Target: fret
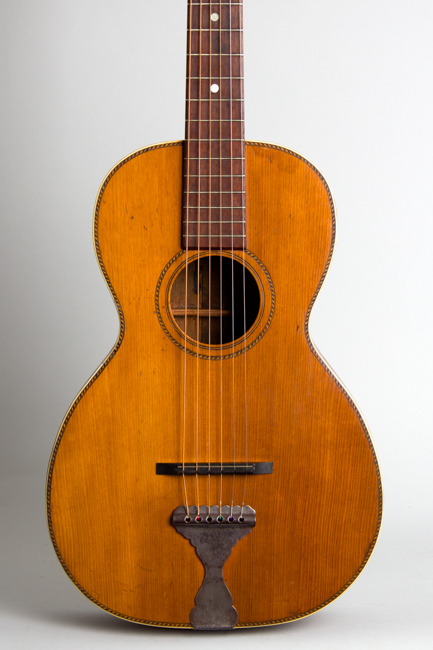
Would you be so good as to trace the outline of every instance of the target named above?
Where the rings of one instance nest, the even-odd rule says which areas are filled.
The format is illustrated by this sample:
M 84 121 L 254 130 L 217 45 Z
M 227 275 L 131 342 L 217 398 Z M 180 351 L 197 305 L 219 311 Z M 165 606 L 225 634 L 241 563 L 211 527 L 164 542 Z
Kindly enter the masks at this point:
M 244 218 L 245 206 L 200 206 L 200 208 L 197 206 L 190 206 L 183 206 L 184 210 L 192 214 L 200 209 L 203 214 L 204 218 L 208 218 L 208 212 L 204 211 L 211 209 L 215 217 L 218 218 L 221 216 L 221 211 L 224 211 L 223 214 L 228 214 L 232 215 L 235 221 L 239 221 Z
M 212 77 L 206 76 L 197 76 L 189 77 L 187 74 L 187 80 L 208 80 L 212 79 L 227 80 L 240 80 L 245 78 L 243 76 L 235 77 L 237 76 L 227 77 L 223 77 L 216 75 Z
M 195 174 L 184 174 L 185 179 L 186 178 L 244 178 L 246 174 L 221 175 L 219 174 L 199 174 L 201 175 Z
M 184 222 L 192 222 L 192 219 L 196 219 L 199 223 L 210 218 L 211 223 L 219 221 L 226 223 L 232 221 L 235 223 L 242 223 L 245 219 L 245 207 L 232 208 L 230 207 L 220 208 L 214 208 L 211 216 L 208 211 L 203 206 L 200 215 L 198 213 L 198 208 L 191 208 L 187 211 L 185 208 L 185 218 Z M 224 209 L 224 213 L 220 211 Z M 227 216 L 227 219 L 223 218 Z
M 236 165 L 238 165 L 239 161 L 243 161 L 246 159 L 243 157 L 226 157 L 222 158 L 218 157 L 193 157 L 187 156 L 184 158 L 184 162 L 193 161 L 195 166 L 197 160 L 202 162 L 202 163 L 207 165 L 208 162 L 211 161 L 212 165 L 211 173 L 217 173 L 222 170 L 218 168 L 220 163 L 225 167 L 227 167 L 227 163 L 231 161 Z M 223 174 L 229 174 L 233 172 L 233 169 L 228 168 L 226 171 L 222 171 Z M 196 172 L 210 173 L 200 168 Z M 240 170 L 235 173 L 243 173 L 243 169 Z M 190 169 L 191 173 L 197 173 L 192 169 Z
M 233 57 L 242 57 L 244 53 L 189 53 L 188 56 L 196 56 L 203 57 L 212 56 L 220 57 L 224 56 Z
M 246 207 L 241 203 L 240 205 L 199 205 L 201 206 L 193 205 L 183 205 L 183 209 L 188 211 L 193 210 L 198 210 L 200 206 L 200 210 L 242 210 Z M 235 221 L 238 222 L 238 220 Z
M 244 119 L 212 119 L 208 120 L 190 119 L 187 121 L 192 122 L 203 122 L 210 123 L 214 122 L 218 123 L 223 122 L 231 122 L 229 123 L 236 122 L 244 122 Z
M 187 101 L 204 101 L 229 102 L 231 101 L 236 102 L 243 101 L 243 88 L 240 84 L 242 82 L 233 82 L 232 84 L 228 81 L 223 81 L 217 84 L 218 88 L 216 91 L 212 91 L 209 81 L 193 81 L 188 84 L 187 93 Z
M 201 223 L 202 224 L 235 224 L 246 223 L 246 221 L 245 220 L 241 221 L 219 221 L 215 220 L 211 221 L 203 221 L 205 220 L 198 221 L 194 221 L 188 220 L 188 222 L 186 223 L 193 224 L 197 224 Z
M 200 230 L 201 236 L 209 234 L 210 229 L 210 236 L 219 236 L 221 229 L 223 236 L 231 236 L 232 233 L 239 236 L 245 235 L 245 226 L 246 222 L 244 220 L 240 221 L 217 221 L 213 222 L 195 221 L 186 221 L 185 220 L 183 230 L 186 234 L 186 225 L 190 226 L 188 230 L 190 236 L 197 236 L 199 230 Z
M 216 195 L 221 194 L 221 200 L 225 200 L 225 197 L 232 193 L 234 194 L 236 199 L 245 192 L 245 187 L 243 177 L 235 176 L 217 177 L 209 178 L 209 176 L 202 176 L 188 177 L 186 174 L 184 184 L 185 186 L 184 191 L 195 198 L 196 194 L 207 195 L 212 195 L 212 200 Z
M 204 54 L 222 56 L 242 56 L 242 36 L 240 31 L 238 36 L 230 32 L 220 33 L 216 31 L 207 32 L 195 31 L 190 30 L 190 35 L 188 41 L 188 51 L 193 55 L 197 53 Z
M 243 101 L 231 102 L 228 99 L 223 101 L 194 101 L 186 103 L 187 116 L 193 119 L 197 119 L 201 120 L 202 124 L 214 120 L 218 121 L 220 117 L 229 121 L 233 117 L 233 121 L 244 117 L 243 109 L 244 105 Z
M 227 212 L 221 214 L 219 208 L 217 211 L 215 208 L 215 222 L 220 221 L 224 223 L 233 222 L 233 224 L 240 223 L 244 222 L 245 212 L 244 208 L 238 208 L 234 209 L 230 208 L 222 208 Z M 202 223 L 204 219 L 209 219 L 209 212 L 202 209 L 203 214 L 198 215 L 194 214 L 194 210 L 198 210 L 195 208 L 188 211 L 185 210 L 184 220 L 183 222 L 184 224 L 192 222 L 192 217 L 200 217 L 197 223 Z M 231 218 L 226 220 L 222 218 L 225 214 Z M 241 214 L 237 215 L 231 214 L 236 211 L 237 211 Z M 210 221 L 213 223 L 213 220 Z
M 194 29 L 196 28 L 192 28 L 188 31 L 195 32 L 210 32 L 214 33 L 225 32 L 243 32 L 243 29 L 231 28 L 233 29 L 222 29 L 217 26 L 215 27 L 210 29 L 206 28 L 201 28 Z
M 213 146 L 219 147 L 217 142 L 221 142 L 223 147 L 227 146 L 225 141 L 233 141 L 237 148 L 240 142 L 245 143 L 244 131 L 243 124 L 237 123 L 230 123 L 229 119 L 219 125 L 218 120 L 211 121 L 203 119 L 200 121 L 191 121 L 188 131 L 185 139 L 190 142 L 193 147 L 196 146 L 195 139 L 203 141 L 203 146 L 211 146 L 206 139 L 214 141 Z
M 212 55 L 212 57 L 206 56 L 200 58 L 197 56 L 193 56 L 189 57 L 188 65 L 187 69 L 190 76 L 220 76 L 228 77 L 232 76 L 237 77 L 243 77 L 244 73 L 243 68 L 243 57 L 236 56 L 231 58 L 225 56 L 221 57 L 217 55 Z
M 246 220 L 226 220 L 228 221 L 219 220 L 206 222 L 196 220 L 192 221 L 184 218 L 182 230 L 185 235 L 188 226 L 188 231 L 190 236 L 197 236 L 199 229 L 202 235 L 208 234 L 210 229 L 211 234 L 217 236 L 221 232 L 223 236 L 231 235 L 232 231 L 235 234 L 245 234 L 246 228 Z
M 192 141 L 187 140 L 185 153 L 188 158 L 193 159 L 196 157 L 218 159 L 236 159 L 244 156 L 244 140 L 230 140 L 209 142 L 200 140 Z
M 244 250 L 246 243 L 246 237 L 240 240 L 234 239 L 227 235 L 218 236 L 218 239 L 212 239 L 207 236 L 203 235 L 200 236 L 200 241 L 198 235 L 188 235 L 188 238 L 185 233 L 183 236 L 183 248 L 186 249 L 186 239 L 188 243 L 189 250 L 199 249 L 224 250 Z
M 246 223 L 246 219 L 238 219 L 240 220 L 233 219 L 229 219 L 225 220 L 221 219 L 209 220 L 202 220 L 204 219 L 196 220 L 187 219 L 184 221 L 184 225 L 189 224 L 195 224 L 193 225 L 202 224 L 208 224 L 206 225 L 212 224 L 219 225 L 236 226 L 238 223 L 240 227 L 244 227 L 242 225 Z M 190 234 L 195 234 L 194 232 Z
M 197 221 L 193 222 L 186 222 L 185 221 L 183 231 L 185 235 L 187 231 L 186 225 L 190 226 L 188 229 L 189 236 L 198 236 L 198 231 L 200 231 L 200 236 L 208 236 L 219 237 L 220 235 L 220 230 L 224 231 L 221 234 L 224 237 L 232 236 L 232 230 L 233 232 L 233 236 L 241 237 L 246 235 L 245 230 L 246 225 L 245 221 L 239 222 L 209 222 Z M 212 229 L 212 225 L 216 226 Z
M 244 201 L 244 192 L 239 192 L 237 196 L 230 196 L 230 193 L 226 195 L 222 196 L 217 195 L 210 197 L 208 193 L 193 194 L 189 193 L 187 197 L 188 204 L 183 206 L 184 210 L 231 210 L 241 210 L 245 208 Z M 212 205 L 202 204 L 198 205 L 198 200 L 206 200 L 207 198 L 208 202 L 211 197 Z
M 184 158 L 187 167 L 184 167 L 184 173 L 188 171 L 192 174 L 217 174 L 229 175 L 234 174 L 243 174 L 245 171 L 244 159 L 240 160 L 223 160 L 221 161 L 217 159 L 207 160 L 203 160 L 200 162 L 197 160 L 192 160 L 188 165 L 188 160 Z
M 188 196 L 193 196 L 195 200 L 197 198 L 209 198 L 209 195 L 215 195 L 211 198 L 219 197 L 221 195 L 225 195 L 220 198 L 226 199 L 231 195 L 234 199 L 238 200 L 244 196 L 244 189 L 239 190 L 227 190 L 221 191 L 217 190 L 213 191 L 203 190 L 189 190 L 184 193 Z M 190 203 L 190 207 L 194 207 Z M 223 207 L 229 207 L 228 205 Z M 233 207 L 239 207 L 238 205 Z M 202 207 L 207 207 L 205 206 L 199 206 Z M 217 206 L 211 206 L 214 207 L 219 207 Z M 187 205 L 183 207 L 188 207 Z

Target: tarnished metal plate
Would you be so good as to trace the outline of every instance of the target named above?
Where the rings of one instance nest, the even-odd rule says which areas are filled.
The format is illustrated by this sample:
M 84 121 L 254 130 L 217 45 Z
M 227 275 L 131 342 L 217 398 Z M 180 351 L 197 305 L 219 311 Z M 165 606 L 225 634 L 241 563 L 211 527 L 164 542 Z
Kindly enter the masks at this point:
M 248 506 L 225 506 L 221 507 L 217 506 L 200 506 L 199 511 L 195 505 L 190 507 L 180 506 L 173 512 L 172 521 L 176 531 L 188 539 L 196 549 L 197 554 L 205 567 L 205 577 L 195 599 L 196 606 L 192 610 L 190 614 L 190 622 L 195 629 L 204 630 L 217 630 L 232 629 L 238 621 L 238 614 L 233 604 L 232 596 L 224 581 L 223 572 L 224 565 L 231 553 L 233 547 L 255 527 L 255 511 Z

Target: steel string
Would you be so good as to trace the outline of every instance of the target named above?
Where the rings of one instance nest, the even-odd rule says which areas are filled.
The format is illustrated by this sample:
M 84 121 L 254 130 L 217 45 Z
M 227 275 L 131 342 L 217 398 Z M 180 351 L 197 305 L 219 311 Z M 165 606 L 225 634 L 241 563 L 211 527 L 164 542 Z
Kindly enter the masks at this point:
M 187 318 L 188 292 L 188 268 L 189 246 L 189 217 L 190 185 L 190 154 L 191 120 L 191 108 L 192 104 L 191 99 L 192 55 L 192 1 L 189 4 L 189 23 L 188 46 L 189 53 L 188 62 L 188 114 L 186 140 L 187 140 L 187 174 L 186 185 L 187 189 L 186 206 L 186 233 L 185 278 L 185 302 L 184 325 L 184 365 L 183 372 L 184 376 L 183 399 L 183 424 L 182 447 L 182 468 L 183 486 L 186 510 L 188 518 L 190 516 L 189 511 L 185 474 L 185 457 L 186 435 L 186 391 L 187 369 L 187 326 L 188 322 Z
M 242 189 L 242 195 L 243 235 L 244 233 L 242 250 L 243 256 L 243 319 L 244 341 L 244 400 L 245 422 L 245 465 L 248 466 L 248 425 L 247 382 L 247 360 L 246 311 L 246 271 L 245 267 L 246 247 L 246 221 L 245 166 L 245 146 L 244 129 L 240 128 L 243 138 L 241 143 L 242 151 L 241 159 Z M 239 52 L 243 52 L 242 44 L 243 24 L 243 9 L 241 4 L 239 7 Z M 240 95 L 242 99 L 244 98 L 243 81 L 244 74 L 243 63 L 243 55 L 240 59 Z M 244 486 L 241 507 L 241 516 L 243 516 L 243 510 L 245 503 L 246 490 L 248 474 L 245 472 Z M 245 119 L 243 101 L 242 103 L 242 119 Z M 244 124 L 244 121 L 239 124 Z
M 211 360 L 211 315 L 212 299 L 211 252 L 211 241 L 212 195 L 212 121 L 212 113 L 211 111 L 212 103 L 210 99 L 209 104 L 209 123 L 208 127 L 209 141 L 208 195 L 208 252 L 209 262 L 208 273 L 209 277 L 208 282 L 209 291 L 208 302 L 209 315 L 208 320 L 208 412 L 208 515 L 210 515 L 211 501 L 211 476 L 210 472 L 211 466 Z M 212 33 L 211 6 L 209 5 L 209 79 L 209 86 L 211 85 L 212 77 Z
M 222 94 L 220 91 L 219 102 L 219 127 L 220 139 L 219 172 L 219 186 L 220 190 L 219 205 L 219 234 L 220 254 L 219 258 L 220 266 L 220 337 L 220 497 L 219 501 L 220 511 L 220 517 L 222 510 L 223 478 L 223 314 L 223 304 L 222 259 L 222 220 L 223 214 L 222 205 L 223 201 L 222 186 L 223 182 L 222 165 L 222 128 L 223 123 L 222 116 Z M 221 42 L 222 36 L 222 4 L 220 0 L 219 5 L 219 36 L 220 48 L 218 64 L 219 72 L 219 80 L 221 85 L 222 71 Z
M 196 334 L 196 422 L 195 443 L 196 465 L 196 486 L 197 508 L 197 516 L 200 517 L 198 466 L 199 442 L 199 427 L 200 423 L 199 412 L 199 395 L 200 391 L 199 380 L 199 348 L 200 326 L 200 258 L 201 236 L 201 150 L 202 128 L 202 95 L 201 91 L 202 81 L 202 40 L 203 36 L 202 31 L 202 4 L 200 1 L 199 10 L 199 82 L 198 103 L 199 107 L 198 136 L 198 197 L 197 201 L 198 205 L 197 244 L 198 248 L 197 257 L 197 311 Z
M 231 505 L 231 517 L 233 517 L 234 495 L 236 471 L 236 417 L 235 394 L 235 323 L 234 296 L 234 223 L 233 188 L 233 107 L 232 95 L 233 87 L 232 62 L 232 25 L 231 4 L 229 7 L 229 38 L 230 42 L 229 51 L 229 57 L 230 99 L 229 103 L 230 117 L 230 170 L 231 168 L 230 183 L 231 245 L 231 267 L 232 275 L 231 279 L 232 321 L 232 426 L 233 448 L 233 475 Z

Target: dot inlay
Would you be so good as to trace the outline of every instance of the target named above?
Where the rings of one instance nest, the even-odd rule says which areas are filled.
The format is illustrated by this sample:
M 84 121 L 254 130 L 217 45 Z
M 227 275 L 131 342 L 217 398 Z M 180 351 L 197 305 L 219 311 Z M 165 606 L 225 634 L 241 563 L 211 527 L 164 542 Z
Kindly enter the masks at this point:
M 212 13 L 211 16 L 211 20 L 215 22 L 216 21 L 218 21 L 219 17 L 220 16 L 216 13 Z
M 217 93 L 219 90 L 219 86 L 216 84 L 212 84 L 210 88 L 212 93 Z

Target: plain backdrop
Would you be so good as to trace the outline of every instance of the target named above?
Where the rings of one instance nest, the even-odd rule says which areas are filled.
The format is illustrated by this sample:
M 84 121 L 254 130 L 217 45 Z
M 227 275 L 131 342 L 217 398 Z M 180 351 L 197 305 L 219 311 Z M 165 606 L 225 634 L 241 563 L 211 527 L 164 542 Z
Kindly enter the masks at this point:
M 341 598 L 314 616 L 288 625 L 218 634 L 146 628 L 115 619 L 88 602 L 69 581 L 55 557 L 46 530 L 44 507 L 45 472 L 57 430 L 71 401 L 114 344 L 118 329 L 117 315 L 93 253 L 92 212 L 98 188 L 111 167 L 130 152 L 150 144 L 184 138 L 186 0 L 0 0 L 1 105 L 1 302 L 0 306 L 1 406 L 1 534 L 0 631 L 3 647 L 16 649 L 63 648 L 143 648 L 147 642 L 158 648 L 167 644 L 257 648 L 270 641 L 275 647 L 318 648 L 429 648 L 433 646 L 432 601 L 432 331 L 433 139 L 432 39 L 433 3 L 429 0 L 244 0 L 246 139 L 278 143 L 301 153 L 325 174 L 337 205 L 338 233 L 334 260 L 312 315 L 311 330 L 315 343 L 353 395 L 369 424 L 382 467 L 385 495 L 384 524 L 375 553 L 359 579 Z

